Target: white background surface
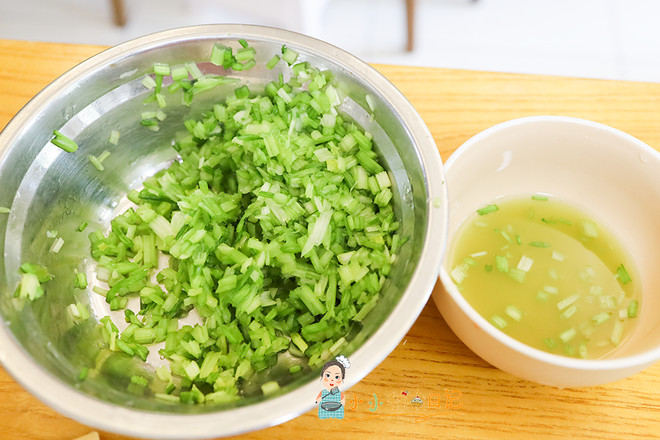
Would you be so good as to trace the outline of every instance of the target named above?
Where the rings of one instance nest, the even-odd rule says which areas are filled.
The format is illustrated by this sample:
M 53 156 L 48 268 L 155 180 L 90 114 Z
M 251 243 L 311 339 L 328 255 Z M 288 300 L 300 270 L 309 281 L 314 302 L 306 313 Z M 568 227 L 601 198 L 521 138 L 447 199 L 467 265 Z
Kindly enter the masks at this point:
M 124 0 L 129 22 L 122 29 L 113 25 L 109 0 L 0 0 L 0 38 L 112 45 L 151 32 L 186 25 L 212 23 L 246 23 L 270 25 L 303 32 L 330 42 L 369 62 L 601 78 L 660 82 L 660 0 L 478 0 L 417 0 L 416 23 L 416 48 L 411 54 L 406 52 L 405 0 Z

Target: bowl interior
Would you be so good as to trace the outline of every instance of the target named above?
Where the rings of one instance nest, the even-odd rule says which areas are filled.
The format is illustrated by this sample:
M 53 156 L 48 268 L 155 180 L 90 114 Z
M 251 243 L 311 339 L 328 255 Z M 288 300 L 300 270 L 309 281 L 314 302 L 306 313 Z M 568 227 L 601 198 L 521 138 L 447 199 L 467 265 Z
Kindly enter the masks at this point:
M 97 355 L 98 347 L 91 331 L 99 318 L 109 314 L 119 323 L 124 314 L 111 313 L 104 299 L 88 290 L 84 295 L 76 294 L 70 285 L 74 270 L 86 272 L 89 281 L 95 279 L 95 264 L 90 255 L 87 233 L 95 230 L 108 231 L 110 219 L 127 208 L 126 194 L 177 157 L 170 141 L 184 131 L 183 120 L 195 117 L 229 94 L 233 94 L 234 84 L 198 96 L 191 107 L 183 106 L 180 95 L 168 96 L 167 117 L 156 134 L 140 126 L 139 119 L 149 92 L 140 82 L 155 62 L 176 65 L 198 60 L 201 71 L 227 74 L 257 93 L 281 73 L 287 80 L 290 70 L 282 61 L 271 71 L 263 66 L 284 44 L 300 53 L 299 61 L 307 61 L 321 69 L 330 69 L 338 78 L 343 96 L 340 112 L 373 134 L 376 146 L 392 178 L 396 213 L 407 241 L 382 291 L 382 299 L 360 326 L 356 325 L 342 354 L 354 360 L 348 385 L 356 382 L 387 355 L 410 326 L 428 298 L 444 249 L 446 205 L 430 208 L 435 197 L 445 200 L 440 160 L 429 133 L 419 117 L 393 86 L 367 65 L 330 45 L 296 34 L 247 26 L 191 28 L 163 33 L 115 47 L 67 73 L 30 103 L 8 126 L 0 137 L 0 178 L 3 184 L 0 205 L 13 207 L 10 216 L 0 216 L 0 247 L 5 257 L 0 265 L 0 304 L 4 320 L 15 342 L 48 372 L 81 391 L 102 400 L 142 410 L 173 412 L 207 412 L 217 409 L 211 406 L 175 406 L 130 394 L 118 382 L 116 371 L 151 371 L 161 360 L 151 354 L 146 366 L 119 356 L 103 374 L 80 383 L 77 379 L 80 369 Z M 37 262 L 46 266 L 55 277 L 49 284 L 46 297 L 19 307 L 12 297 L 18 278 L 18 267 L 24 262 Z M 237 48 L 242 37 L 257 51 L 257 66 L 250 70 L 225 72 L 207 61 L 215 42 Z M 318 372 L 310 370 L 295 380 L 283 368 L 271 368 L 263 380 L 277 379 L 283 387 L 277 396 L 316 380 Z M 66 315 L 66 306 L 77 299 L 91 307 L 94 319 L 84 326 L 72 326 Z M 104 163 L 105 171 L 100 173 L 89 164 L 87 155 L 98 155 L 107 148 L 111 129 L 121 131 L 120 143 Z M 67 154 L 49 144 L 53 129 L 58 129 L 82 146 L 77 153 Z M 273 413 L 256 422 L 264 425 L 310 407 L 299 400 L 293 406 L 273 408 Z M 418 275 L 418 265 L 424 256 L 435 266 L 421 282 L 424 288 L 413 292 L 406 289 Z M 395 312 L 401 315 L 394 336 L 380 334 L 381 344 L 370 341 Z M 67 245 L 57 254 L 48 253 L 51 242 L 45 238 L 48 230 L 57 230 Z M 262 401 L 264 396 L 257 390 L 235 405 L 239 406 Z M 433 228 L 440 238 L 429 251 L 426 243 Z M 90 222 L 84 234 L 75 231 L 82 220 Z M 411 297 L 405 310 L 399 310 L 403 296 Z
M 660 306 L 660 296 L 657 291 L 660 278 L 655 262 L 660 241 L 660 228 L 656 227 L 660 216 L 660 155 L 642 142 L 618 130 L 588 121 L 559 117 L 532 117 L 507 122 L 486 130 L 468 141 L 447 161 L 446 168 L 450 206 L 449 245 L 462 222 L 479 208 L 501 197 L 522 196 L 538 193 L 548 194 L 582 209 L 617 236 L 636 264 L 642 282 L 643 302 L 638 324 L 629 339 L 607 358 L 614 359 L 643 353 L 660 345 L 660 321 L 654 311 Z M 450 295 L 459 298 L 460 294 L 449 276 L 446 258 L 442 273 L 442 281 Z M 473 318 L 479 315 L 463 300 L 464 308 Z M 499 333 L 484 320 L 484 325 Z

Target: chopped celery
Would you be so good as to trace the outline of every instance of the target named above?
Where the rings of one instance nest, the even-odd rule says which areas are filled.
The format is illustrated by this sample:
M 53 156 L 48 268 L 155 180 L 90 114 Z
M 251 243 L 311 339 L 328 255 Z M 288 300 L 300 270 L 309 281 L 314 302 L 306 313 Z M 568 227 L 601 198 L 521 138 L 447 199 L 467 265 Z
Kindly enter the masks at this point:
M 182 122 L 183 135 L 172 143 L 180 158 L 143 182 L 143 188 L 127 194 L 133 206 L 111 221 L 111 228 L 105 235 L 95 230 L 89 236 L 98 276 L 108 287 L 93 286 L 92 291 L 104 296 L 112 310 L 124 309 L 131 295 L 140 298 L 140 311 L 125 310 L 127 328 L 121 332 L 107 319 L 100 320 L 108 349 L 145 359 L 149 344 L 163 343 L 158 353 L 170 362 L 168 370 L 156 372 L 166 392 L 157 393 L 160 399 L 193 403 L 223 403 L 239 399 L 243 385 L 272 367 L 282 352 L 305 358 L 308 365 L 315 366 L 345 347 L 346 337 L 380 302 L 380 290 L 406 238 L 397 234 L 399 226 L 393 207 L 392 179 L 380 162 L 370 134 L 340 114 L 340 89 L 330 73 L 321 71 L 304 62 L 295 64 L 299 54 L 284 46 L 281 59 L 293 66 L 287 83 L 282 73 L 261 92 L 252 91 L 243 84 L 196 118 Z M 234 80 L 204 72 L 193 62 L 168 68 L 174 82 L 170 91 L 183 90 L 185 103 L 191 104 L 195 94 Z M 245 70 L 255 65 L 255 51 L 246 42 L 236 51 L 217 45 L 211 49 L 211 63 L 226 69 Z M 157 109 L 141 113 L 140 123 L 155 131 L 166 115 Z M 180 326 L 179 320 L 193 309 L 201 322 L 193 326 Z M 157 67 L 152 101 L 156 101 L 165 68 Z M 264 395 L 279 389 L 276 381 L 262 384 Z M 269 67 L 274 68 L 281 57 L 274 56 Z M 101 166 L 106 153 L 94 158 Z
M 534 260 L 524 255 L 523 255 L 520 260 L 517 266 L 518 269 L 525 272 L 529 272 L 534 262 Z
M 89 371 L 88 367 L 82 367 L 80 371 L 79 370 L 78 379 L 79 381 L 83 381 L 87 378 Z
M 268 70 L 272 70 L 277 64 L 280 60 L 281 59 L 278 55 L 274 55 L 271 59 L 266 65 L 266 67 Z
M 84 289 L 87 287 L 88 283 L 87 278 L 85 273 L 81 272 L 79 272 L 76 276 L 74 280 L 74 286 L 75 288 Z
M 271 382 L 264 383 L 261 387 L 263 394 L 266 395 L 270 394 L 278 390 L 280 387 L 278 383 L 274 381 L 269 381 Z
M 74 152 L 78 149 L 78 145 L 74 141 L 57 130 L 53 130 L 53 135 L 55 136 L 51 139 L 51 143 L 55 145 L 63 150 L 67 152 Z
M 170 75 L 170 69 L 169 65 L 161 63 L 157 63 L 153 65 L 153 68 L 154 74 L 163 76 Z
M 99 171 L 103 171 L 105 169 L 104 168 L 100 159 L 99 161 L 99 158 L 93 155 L 88 155 L 88 159 L 93 166 Z
M 630 276 L 622 263 L 617 268 L 617 276 L 619 280 L 622 284 L 626 284 L 632 281 L 632 280 Z
M 39 282 L 44 283 L 52 279 L 54 277 L 49 273 L 47 268 L 41 265 L 28 263 L 25 263 L 20 266 L 21 273 L 30 273 L 36 275 Z
M 582 230 L 585 237 L 592 238 L 598 237 L 598 229 L 597 225 L 593 221 L 585 220 L 582 223 Z
M 497 205 L 491 204 L 477 210 L 477 213 L 480 215 L 485 215 L 496 211 L 500 209 L 499 208 Z
M 231 50 L 219 44 L 215 44 L 213 48 L 211 53 L 210 62 L 215 65 L 218 66 L 222 66 L 225 58 L 225 51 Z M 182 79 L 181 77 L 176 79 Z M 183 78 L 187 77 L 187 75 Z
M 544 291 L 538 291 L 536 295 L 536 299 L 541 302 L 545 302 L 549 300 L 550 297 L 548 293 Z
M 566 343 L 573 339 L 576 335 L 577 331 L 573 328 L 570 328 L 566 330 L 559 334 L 559 338 L 562 342 Z
M 521 321 L 523 314 L 521 310 L 515 306 L 514 305 L 510 305 L 506 307 L 505 312 L 507 315 L 516 321 Z
M 567 319 L 574 315 L 577 312 L 578 308 L 576 304 L 573 304 L 564 309 L 560 315 L 560 319 Z
M 54 278 L 48 273 L 48 269 L 43 266 L 35 264 L 25 263 L 20 267 L 21 277 L 20 282 L 15 291 L 14 296 L 27 300 L 32 301 L 43 296 L 45 292 L 41 284 L 46 282 Z
M 573 305 L 580 297 L 580 295 L 578 294 L 574 294 L 565 298 L 557 303 L 557 306 L 558 310 L 562 311 L 563 310 L 569 306 Z
M 500 329 L 502 329 L 507 326 L 507 324 L 506 320 L 498 315 L 494 315 L 490 318 L 490 322 L 495 326 Z
M 16 296 L 23 299 L 32 300 L 36 299 L 44 295 L 44 291 L 36 275 L 31 273 L 23 273 L 21 276 L 21 280 L 19 285 L 17 289 Z
M 117 145 L 120 137 L 120 132 L 116 130 L 112 130 L 109 137 L 108 142 L 113 145 Z
M 53 243 L 52 244 L 49 250 L 52 253 L 59 253 L 64 243 L 64 239 L 61 237 L 57 237 Z
M 497 270 L 501 272 L 507 272 L 509 271 L 509 267 L 507 258 L 504 256 L 499 255 L 495 256 L 495 261 Z
M 299 54 L 295 51 L 283 45 L 282 50 L 282 59 L 287 62 L 290 66 L 294 64 L 295 63 L 297 59 Z
M 142 82 L 143 86 L 148 89 L 151 90 L 155 88 L 157 84 L 153 77 L 151 75 L 147 75 L 143 78 Z
M 511 278 L 520 283 L 524 283 L 526 276 L 526 272 L 517 268 L 511 268 L 508 273 Z

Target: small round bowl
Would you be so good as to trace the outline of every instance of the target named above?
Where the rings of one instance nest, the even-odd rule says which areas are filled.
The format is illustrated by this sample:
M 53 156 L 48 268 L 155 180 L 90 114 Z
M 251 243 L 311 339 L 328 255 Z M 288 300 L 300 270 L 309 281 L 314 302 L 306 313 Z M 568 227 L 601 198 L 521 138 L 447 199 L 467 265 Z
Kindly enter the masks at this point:
M 569 117 L 539 116 L 518 119 L 499 124 L 476 135 L 463 144 L 447 161 L 445 167 L 450 203 L 449 246 L 461 223 L 477 209 L 502 196 L 542 193 L 551 195 L 577 206 L 590 213 L 619 238 L 634 260 L 641 278 L 643 297 L 639 321 L 629 338 L 614 352 L 604 358 L 592 360 L 578 359 L 547 353 L 524 344 L 501 332 L 475 311 L 460 293 L 449 275 L 448 258 L 444 261 L 440 276 L 443 285 L 434 290 L 433 297 L 445 320 L 462 341 L 478 355 L 491 364 L 509 373 L 538 383 L 562 387 L 590 386 L 618 380 L 638 372 L 660 359 L 660 319 L 654 311 L 660 307 L 660 271 L 656 268 L 660 241 L 660 154 L 641 141 L 616 129 L 594 122 Z
M 74 270 L 85 271 L 91 281 L 96 278 L 87 233 L 94 230 L 108 231 L 112 217 L 126 209 L 126 194 L 178 157 L 170 143 L 186 119 L 193 118 L 234 93 L 234 85 L 205 92 L 188 108 L 178 96 L 167 103 L 167 117 L 155 134 L 138 123 L 149 91 L 140 83 L 156 62 L 177 66 L 193 60 L 204 73 L 220 70 L 208 61 L 215 43 L 238 49 L 243 38 L 256 50 L 256 66 L 248 70 L 224 72 L 253 91 L 261 91 L 281 74 L 287 81 L 291 71 L 282 61 L 270 71 L 265 64 L 285 46 L 299 53 L 298 59 L 334 73 L 344 98 L 337 111 L 372 133 L 375 144 L 392 179 L 394 209 L 400 220 L 402 235 L 409 237 L 382 288 L 379 303 L 347 336 L 340 353 L 352 361 L 343 388 L 349 388 L 371 371 L 397 346 L 427 302 L 437 278 L 445 246 L 447 219 L 446 189 L 440 156 L 424 121 L 400 92 L 371 66 L 330 44 L 296 33 L 266 27 L 242 25 L 210 25 L 176 29 L 145 36 L 111 48 L 73 68 L 44 89 L 19 112 L 0 135 L 0 206 L 11 206 L 11 213 L 0 215 L 0 361 L 8 372 L 32 393 L 63 414 L 100 429 L 145 438 L 206 438 L 232 435 L 281 423 L 311 409 L 320 388 L 320 368 L 305 368 L 295 376 L 274 367 L 265 372 L 261 382 L 276 380 L 281 388 L 265 397 L 257 386 L 241 400 L 224 405 L 191 405 L 170 403 L 128 392 L 112 375 L 133 368 L 152 374 L 159 361 L 155 352 L 146 365 L 129 363 L 126 368 L 90 375 L 82 382 L 77 378 L 83 366 L 95 364 L 93 329 L 100 318 L 111 313 L 106 302 L 90 290 L 74 292 L 71 279 Z M 18 309 L 12 296 L 18 282 L 18 267 L 25 262 L 37 262 L 48 267 L 55 278 L 47 284 L 45 296 Z M 91 309 L 94 318 L 83 326 L 67 326 L 67 306 L 79 300 Z M 89 163 L 87 155 L 99 155 L 107 147 L 110 130 L 121 131 L 121 138 L 99 174 Z M 55 128 L 81 145 L 77 153 L 66 153 L 49 143 Z M 50 241 L 45 239 L 48 230 L 58 230 L 67 245 L 56 255 L 48 251 Z M 83 219 L 90 223 L 83 235 L 75 230 Z

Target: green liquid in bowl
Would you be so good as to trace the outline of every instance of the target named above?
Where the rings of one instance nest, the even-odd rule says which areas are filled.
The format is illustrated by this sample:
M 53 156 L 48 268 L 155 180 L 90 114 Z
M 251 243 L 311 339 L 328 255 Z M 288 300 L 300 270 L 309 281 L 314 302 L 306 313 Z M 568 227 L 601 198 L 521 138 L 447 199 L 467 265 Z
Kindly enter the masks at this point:
M 506 200 L 480 209 L 461 226 L 450 252 L 450 274 L 462 294 L 475 310 L 506 334 L 532 347 L 556 354 L 593 359 L 605 356 L 617 348 L 633 330 L 641 305 L 641 284 L 631 257 L 613 234 L 580 210 L 563 202 L 543 196 L 533 196 Z

